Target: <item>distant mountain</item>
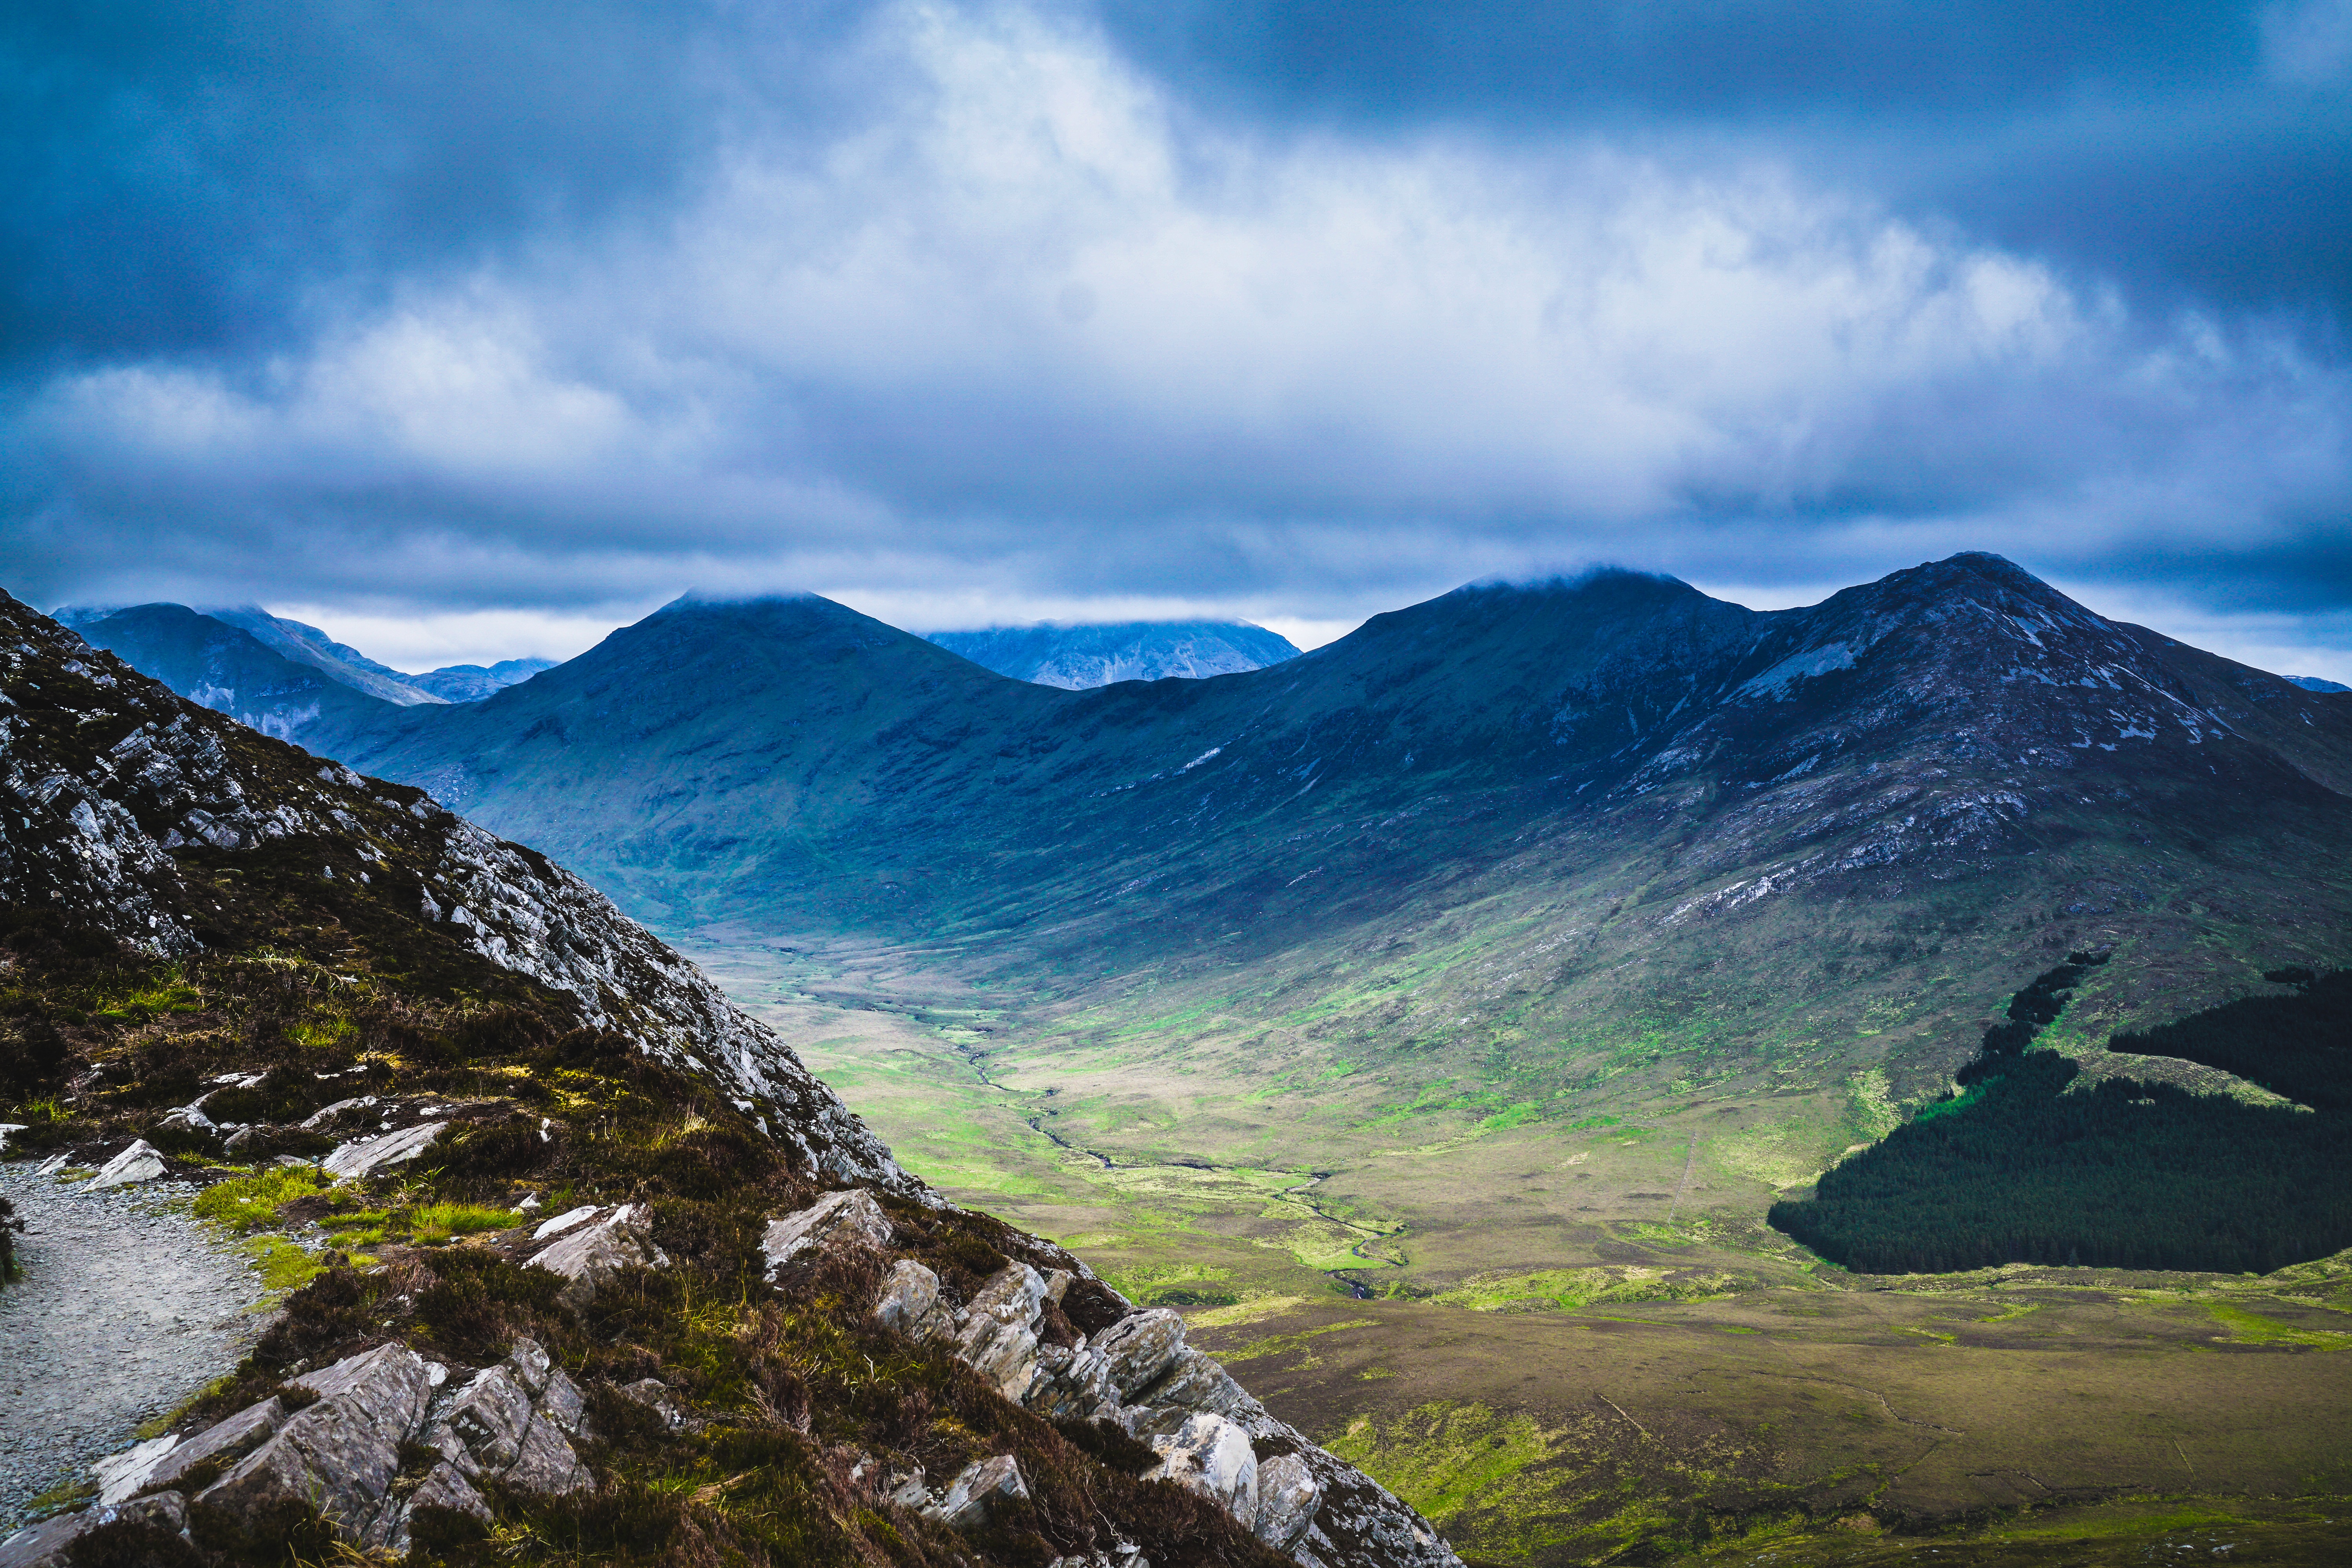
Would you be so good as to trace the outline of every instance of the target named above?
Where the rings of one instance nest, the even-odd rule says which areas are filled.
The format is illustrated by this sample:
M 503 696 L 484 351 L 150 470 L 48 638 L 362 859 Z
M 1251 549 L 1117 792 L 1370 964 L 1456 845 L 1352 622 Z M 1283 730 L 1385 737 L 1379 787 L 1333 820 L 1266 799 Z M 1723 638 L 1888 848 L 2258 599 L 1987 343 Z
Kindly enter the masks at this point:
M 488 667 L 475 665 L 457 665 L 440 668 L 421 675 L 404 677 L 413 685 L 453 704 L 477 701 L 553 667 L 555 661 L 533 658 L 504 660 Z
M 108 611 L 79 610 L 68 623 L 89 645 L 106 649 L 182 696 L 278 739 L 310 744 L 320 733 L 341 735 L 365 730 L 402 709 L 368 693 L 313 661 L 289 658 L 240 626 L 175 605 L 153 604 Z M 441 706 L 439 698 L 411 698 Z
M 2302 676 L 2286 678 L 2291 683 L 2306 690 L 2321 693 L 2338 693 L 2352 691 L 2352 687 L 2317 677 Z
M 945 650 L 821 598 L 677 602 L 555 670 L 466 708 L 406 710 L 348 742 L 350 761 L 424 785 L 506 833 L 572 860 L 634 907 L 668 921 L 733 919 L 794 933 L 944 942 L 1004 984 L 1069 998 L 1150 994 L 1165 1016 L 1189 995 L 1240 1030 L 1312 1016 L 1316 1038 L 1395 1068 L 1398 1089 L 1444 1081 L 1538 1104 L 1629 1037 L 1652 1041 L 1623 1086 L 1732 1072 L 1770 1086 L 1882 1066 L 1898 1095 L 1940 1082 L 1975 1047 L 1975 1016 L 2016 987 L 2053 943 L 2117 943 L 2100 1010 L 2205 1005 L 2248 962 L 2340 961 L 2352 939 L 2352 717 L 2283 679 L 2095 615 L 2000 557 L 1969 554 L 1901 572 L 1808 608 L 1755 613 L 1670 580 L 1615 572 L 1518 586 L 1477 585 L 1373 620 L 1336 643 L 1255 673 L 1071 691 L 996 679 Z M 1767 1075 L 1786 1052 L 1811 1062 L 1795 1081 Z
M 1061 626 L 1050 625 L 931 633 L 927 639 L 999 674 L 1024 681 L 1069 689 L 1085 689 L 1129 680 L 1153 680 L 1173 677 L 1193 679 L 1259 669 L 1298 657 L 1300 650 L 1280 635 L 1244 622 L 1168 622 Z
M 335 641 L 320 628 L 273 616 L 255 605 L 205 609 L 210 617 L 246 630 L 257 639 L 289 659 L 310 666 L 354 689 L 400 707 L 446 700 L 410 676 L 373 660 L 349 646 Z

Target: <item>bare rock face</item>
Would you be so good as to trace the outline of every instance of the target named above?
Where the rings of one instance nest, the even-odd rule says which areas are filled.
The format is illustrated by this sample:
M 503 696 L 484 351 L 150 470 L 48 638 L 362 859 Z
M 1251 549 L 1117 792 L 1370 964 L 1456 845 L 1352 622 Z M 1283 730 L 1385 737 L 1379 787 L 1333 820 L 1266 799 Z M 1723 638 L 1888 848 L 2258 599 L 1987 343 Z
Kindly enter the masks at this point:
M 1307 1461 L 1298 1454 L 1286 1454 L 1269 1459 L 1259 1465 L 1257 1481 L 1259 1510 L 1254 1529 L 1260 1541 L 1277 1551 L 1286 1552 L 1306 1533 L 1321 1499 L 1322 1488 Z
M 1123 1403 L 1129 1403 L 1166 1372 L 1183 1345 L 1183 1319 L 1171 1309 L 1158 1308 L 1133 1313 L 1103 1331 L 1094 1343 L 1108 1361 L 1110 1383 Z
M 1255 1526 L 1260 1506 L 1258 1467 L 1249 1434 L 1234 1422 L 1213 1414 L 1189 1415 L 1172 1435 L 1152 1438 L 1151 1446 L 1161 1457 L 1161 1462 L 1143 1479 L 1171 1480 L 1213 1500 L 1246 1529 Z
M 566 1493 L 593 1487 L 593 1478 L 578 1458 L 570 1440 L 579 1433 L 584 1403 L 568 1374 L 551 1365 L 541 1346 L 527 1339 L 517 1342 L 506 1362 L 479 1372 L 457 1393 L 448 1408 L 433 1425 L 425 1440 L 460 1477 L 470 1482 L 488 1478 L 539 1493 Z
M 1016 1460 L 1009 1454 L 974 1462 L 957 1476 L 939 1503 L 923 1510 L 927 1515 L 960 1531 L 975 1530 L 986 1524 L 994 1511 L 1007 1502 L 1027 1500 L 1030 1494 Z
M 1028 1392 L 1037 1368 L 1039 1350 L 1036 1330 L 1041 1319 L 1045 1283 L 1035 1268 L 1015 1262 L 992 1278 L 971 1302 L 957 1335 L 957 1353 L 1013 1403 L 1020 1404 Z
M 943 1337 L 952 1332 L 953 1321 L 940 1301 L 940 1283 L 933 1270 L 911 1259 L 899 1259 L 886 1278 L 871 1315 L 884 1326 L 920 1342 Z
M 276 1433 L 289 1416 L 282 1400 L 274 1395 L 183 1441 L 162 1437 L 129 1452 L 134 1455 L 148 1449 L 142 1462 L 122 1466 L 115 1477 L 100 1474 L 100 1504 L 121 1500 L 139 1491 L 172 1487 L 196 1466 L 210 1461 L 234 1462 Z
M 1265 1408 L 1238 1384 L 1213 1357 L 1195 1347 L 1181 1344 L 1160 1375 L 1136 1394 L 1134 1403 L 1148 1406 L 1169 1406 L 1238 1419 L 1265 1415 Z
M 767 1279 L 772 1281 L 779 1268 L 804 1253 L 846 1246 L 888 1247 L 895 1234 L 887 1217 L 871 1193 L 860 1188 L 828 1194 L 809 1208 L 770 1222 L 761 1239 Z
M 571 1282 L 559 1292 L 559 1299 L 576 1310 L 582 1309 L 624 1268 L 637 1266 L 666 1267 L 669 1259 L 650 1243 L 651 1215 L 643 1205 L 625 1205 L 600 1209 L 563 1229 L 560 1239 L 528 1259 L 529 1265 L 559 1273 Z M 560 1222 L 552 1221 L 540 1228 L 542 1236 Z
M 312 1502 L 341 1533 L 357 1541 L 373 1520 L 399 1468 L 399 1447 L 417 1436 L 424 1424 L 434 1381 L 425 1360 L 404 1346 L 386 1344 L 294 1381 L 320 1395 L 319 1401 L 298 1413 L 199 1498 L 243 1521 L 282 1501 Z

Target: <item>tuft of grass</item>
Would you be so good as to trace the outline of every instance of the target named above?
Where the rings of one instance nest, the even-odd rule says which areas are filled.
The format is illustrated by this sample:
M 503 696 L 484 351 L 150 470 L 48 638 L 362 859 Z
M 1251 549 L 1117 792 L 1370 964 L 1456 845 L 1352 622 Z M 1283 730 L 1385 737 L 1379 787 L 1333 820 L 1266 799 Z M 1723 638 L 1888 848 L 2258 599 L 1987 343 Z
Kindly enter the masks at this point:
M 323 1173 L 311 1166 L 270 1167 L 249 1176 L 234 1178 L 210 1186 L 195 1199 L 194 1211 L 199 1217 L 219 1222 L 240 1233 L 247 1233 L 274 1222 L 278 1209 L 284 1204 L 319 1191 L 330 1184 Z
M 411 1217 L 412 1241 L 418 1246 L 440 1245 L 463 1236 L 511 1228 L 522 1223 L 520 1212 L 478 1205 L 454 1202 L 423 1205 L 415 1210 Z
M 289 1292 L 306 1285 L 323 1271 L 326 1265 L 293 1243 L 278 1236 L 260 1236 L 250 1238 L 242 1245 L 262 1276 L 265 1289 L 273 1293 Z

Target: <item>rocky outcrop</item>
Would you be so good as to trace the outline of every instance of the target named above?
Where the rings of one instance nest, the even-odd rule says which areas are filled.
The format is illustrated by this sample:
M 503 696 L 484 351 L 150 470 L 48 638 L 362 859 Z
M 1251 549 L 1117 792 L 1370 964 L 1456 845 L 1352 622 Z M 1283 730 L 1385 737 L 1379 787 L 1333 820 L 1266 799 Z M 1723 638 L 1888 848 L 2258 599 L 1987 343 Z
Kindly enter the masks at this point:
M 579 1310 L 625 1267 L 667 1267 L 668 1259 L 650 1240 L 651 1215 L 643 1205 L 625 1205 L 572 1211 L 540 1226 L 534 1238 L 560 1233 L 561 1238 L 529 1258 L 530 1265 L 561 1274 L 568 1280 L 558 1300 Z
M 888 1247 L 894 1233 L 889 1221 L 872 1194 L 860 1188 L 832 1193 L 807 1209 L 770 1222 L 761 1242 L 769 1280 L 773 1281 L 778 1268 L 804 1252 L 820 1247 L 850 1245 Z
M 969 1531 L 984 1527 L 994 1510 L 1007 1503 L 1029 1499 L 1030 1493 L 1015 1459 L 1010 1456 L 999 1456 L 972 1463 L 956 1477 L 941 1499 L 920 1511 L 955 1530 Z
M 167 1521 L 176 1532 L 187 1524 L 186 1483 L 217 1474 L 192 1500 L 240 1526 L 267 1526 L 288 1505 L 314 1508 L 341 1536 L 366 1550 L 405 1553 L 412 1521 L 421 1510 L 444 1509 L 488 1521 L 492 1514 L 478 1488 L 490 1483 L 542 1495 L 584 1491 L 596 1483 L 573 1446 L 589 1436 L 583 1392 L 535 1342 L 523 1338 L 502 1362 L 463 1377 L 400 1344 L 383 1344 L 290 1381 L 313 1401 L 291 1411 L 287 1398 L 275 1394 L 194 1434 L 153 1438 L 101 1462 L 95 1471 L 102 1488 L 100 1507 L 48 1523 L 0 1545 L 0 1564 L 16 1568 L 66 1562 L 79 1535 L 117 1520 Z M 394 1483 L 404 1471 L 414 1479 L 405 1497 Z M 415 1472 L 419 1447 L 425 1456 L 424 1475 Z
M 1384 1489 L 1273 1416 L 1210 1355 L 1185 1343 L 1184 1319 L 1170 1309 L 1137 1309 L 1090 1276 L 1087 1289 L 1122 1309 L 1115 1322 L 1068 1343 L 1047 1342 L 1045 1304 L 1063 1299 L 1076 1277 L 1014 1260 L 985 1281 L 959 1310 L 950 1306 L 935 1271 L 911 1258 L 894 1260 L 868 1310 L 874 1320 L 919 1342 L 943 1342 L 1008 1399 L 1053 1422 L 1114 1421 L 1160 1456 L 1148 1478 L 1170 1480 L 1211 1500 L 1239 1523 L 1307 1568 L 1460 1568 L 1459 1560 L 1423 1518 Z M 896 1483 L 889 1496 L 932 1517 L 971 1529 L 986 1518 L 986 1500 L 1019 1480 L 1008 1457 L 969 1467 L 935 1500 L 917 1475 Z M 888 1246 L 887 1218 L 873 1205 L 877 1226 L 846 1223 L 838 1216 L 866 1212 L 851 1195 L 835 1193 L 810 1208 L 772 1220 L 767 1235 L 795 1237 L 794 1258 L 833 1247 Z

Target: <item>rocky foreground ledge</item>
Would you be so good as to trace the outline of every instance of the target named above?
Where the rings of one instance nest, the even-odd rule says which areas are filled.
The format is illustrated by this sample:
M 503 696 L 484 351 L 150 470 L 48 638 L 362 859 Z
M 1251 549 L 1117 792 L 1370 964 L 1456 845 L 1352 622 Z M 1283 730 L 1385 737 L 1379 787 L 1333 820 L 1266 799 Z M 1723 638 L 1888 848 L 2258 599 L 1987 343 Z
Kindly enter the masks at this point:
M 1185 1337 L 1175 1313 L 1138 1310 L 1060 1247 L 949 1203 L 911 1175 L 772 1035 L 575 877 L 450 815 L 420 792 L 367 779 L 198 709 L 0 595 L 0 1121 L 14 1124 L 5 1152 L 112 1189 L 172 1177 L 203 1184 L 197 1212 L 263 1247 L 294 1289 L 250 1353 L 148 1442 L 104 1461 L 93 1503 L 0 1543 L 0 1564 L 296 1565 L 361 1559 L 470 1568 L 537 1561 L 1002 1568 L 1452 1568 L 1458 1560 L 1412 1510 L 1274 1417 Z

